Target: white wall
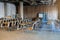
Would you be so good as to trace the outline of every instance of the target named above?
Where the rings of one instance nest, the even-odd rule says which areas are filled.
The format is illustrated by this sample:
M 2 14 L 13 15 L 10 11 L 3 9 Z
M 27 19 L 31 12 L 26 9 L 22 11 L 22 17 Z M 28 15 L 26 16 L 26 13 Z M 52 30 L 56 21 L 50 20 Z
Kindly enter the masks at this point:
M 16 8 L 14 4 L 8 3 L 7 4 L 7 16 L 10 16 L 14 18 L 16 14 Z
M 14 18 L 16 14 L 16 8 L 14 4 L 8 3 L 7 4 L 6 8 L 5 8 L 4 7 L 4 3 L 2 2 L 0 2 L 0 18 L 5 17 L 5 12 L 6 12 L 6 16 L 10 16 Z M 6 9 L 6 11 L 4 10 L 5 9 Z
M 0 18 L 1 18 L 5 16 L 4 12 L 5 14 L 4 9 L 4 3 L 2 2 L 0 2 Z
M 57 20 L 58 18 L 58 11 L 57 7 L 53 7 L 51 8 L 53 9 L 49 8 L 48 13 L 48 20 Z

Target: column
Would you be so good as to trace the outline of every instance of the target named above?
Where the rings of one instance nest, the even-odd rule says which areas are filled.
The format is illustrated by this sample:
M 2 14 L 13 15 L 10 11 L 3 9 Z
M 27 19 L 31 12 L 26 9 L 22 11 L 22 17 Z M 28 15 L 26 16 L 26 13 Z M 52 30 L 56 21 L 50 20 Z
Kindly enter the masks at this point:
M 23 2 L 20 2 L 20 15 L 23 21 L 24 16 L 23 15 Z

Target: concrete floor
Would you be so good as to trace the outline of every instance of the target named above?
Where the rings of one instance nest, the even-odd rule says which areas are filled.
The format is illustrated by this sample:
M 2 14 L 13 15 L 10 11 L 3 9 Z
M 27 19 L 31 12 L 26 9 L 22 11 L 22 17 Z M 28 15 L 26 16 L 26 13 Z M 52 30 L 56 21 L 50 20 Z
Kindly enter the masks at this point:
M 60 40 L 60 32 L 49 32 L 47 31 L 48 32 L 44 31 L 46 32 L 41 31 L 43 32 L 33 31 L 24 32 L 20 31 L 10 31 L 12 32 L 4 31 L 0 31 L 0 40 Z

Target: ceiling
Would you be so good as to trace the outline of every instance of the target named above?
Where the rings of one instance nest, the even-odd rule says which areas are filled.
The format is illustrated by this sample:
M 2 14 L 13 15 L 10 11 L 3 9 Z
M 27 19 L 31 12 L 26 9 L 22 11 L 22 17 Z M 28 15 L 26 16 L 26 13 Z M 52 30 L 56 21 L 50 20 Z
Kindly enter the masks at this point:
M 24 6 L 33 5 L 49 5 L 56 2 L 56 0 L 5 0 L 1 0 L 1 2 L 8 2 L 16 4 L 14 5 L 19 5 L 19 3 L 20 1 L 24 2 Z

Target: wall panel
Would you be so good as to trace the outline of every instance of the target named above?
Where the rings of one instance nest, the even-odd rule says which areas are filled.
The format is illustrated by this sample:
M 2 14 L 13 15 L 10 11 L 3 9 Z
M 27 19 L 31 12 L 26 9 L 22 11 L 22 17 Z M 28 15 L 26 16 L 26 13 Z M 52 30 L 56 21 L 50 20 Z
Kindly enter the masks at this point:
M 5 16 L 4 11 L 5 13 L 4 8 L 4 3 L 2 2 L 0 2 L 0 18 L 1 18 Z
M 7 2 L 7 6 L 6 10 L 7 8 L 6 14 L 7 12 L 7 16 L 10 16 L 14 18 L 16 14 L 16 8 L 14 4 L 8 3 Z
M 57 5 L 53 5 L 55 6 L 51 5 L 50 6 L 44 5 L 41 5 L 37 6 L 25 6 L 24 9 L 25 7 L 24 12 L 26 18 L 36 18 L 38 13 L 40 12 L 44 12 L 48 13 L 48 19 L 58 19 L 58 12 Z M 25 12 L 25 10 L 26 10 L 26 11 Z

